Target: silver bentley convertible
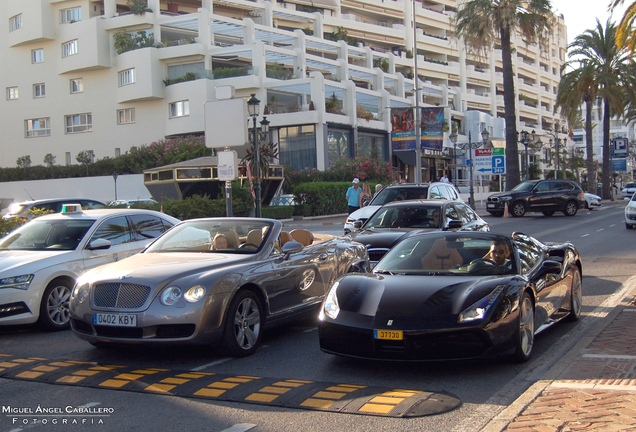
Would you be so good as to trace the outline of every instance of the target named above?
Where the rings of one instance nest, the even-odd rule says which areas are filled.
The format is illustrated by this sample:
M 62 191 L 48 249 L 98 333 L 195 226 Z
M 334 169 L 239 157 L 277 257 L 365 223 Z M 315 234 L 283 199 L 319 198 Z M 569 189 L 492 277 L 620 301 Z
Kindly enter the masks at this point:
M 261 341 L 264 328 L 317 314 L 318 307 L 334 281 L 348 272 L 367 272 L 369 263 L 366 249 L 363 245 L 344 238 L 302 230 L 284 231 L 281 221 L 266 219 L 242 218 L 211 218 L 184 221 L 160 237 L 140 254 L 93 270 L 80 277 L 73 289 L 70 303 L 71 327 L 76 335 L 94 345 L 121 344 L 206 344 L 217 345 L 230 356 L 245 356 L 254 353 Z

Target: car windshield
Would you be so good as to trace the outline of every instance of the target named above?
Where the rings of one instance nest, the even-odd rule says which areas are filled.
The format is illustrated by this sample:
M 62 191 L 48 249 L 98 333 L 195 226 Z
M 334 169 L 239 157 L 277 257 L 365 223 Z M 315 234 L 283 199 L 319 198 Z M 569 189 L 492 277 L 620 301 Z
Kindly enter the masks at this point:
M 0 240 L 0 250 L 75 250 L 85 235 L 89 228 L 93 225 L 94 221 L 90 220 L 50 220 L 42 221 L 37 219 L 23 225 Z
M 523 192 L 532 190 L 534 187 L 538 182 L 539 181 L 527 181 L 521 183 L 514 187 L 511 191 L 521 191 Z
M 161 237 L 148 248 L 144 253 L 163 252 L 198 252 L 251 254 L 257 252 L 267 242 L 272 230 L 272 224 L 264 221 L 250 221 L 222 218 L 224 219 L 203 219 L 187 221 L 176 226 Z
M 625 186 L 625 188 L 634 188 L 636 187 L 636 183 L 627 183 Z
M 374 269 L 373 273 L 422 275 L 447 275 L 451 276 L 464 275 L 479 276 L 516 274 L 516 268 L 510 241 L 507 237 L 494 235 L 488 236 L 476 236 L 463 233 L 459 234 L 431 233 L 408 238 L 399 243 L 384 256 Z
M 421 198 L 426 200 L 429 187 L 423 186 L 421 187 L 388 187 L 383 189 L 374 197 L 370 203 L 370 205 L 383 205 L 392 202 L 397 201 L 417 199 Z
M 440 224 L 440 206 L 431 206 L 421 205 L 419 206 L 390 206 L 382 208 L 375 213 L 365 224 L 364 228 L 368 229 L 385 228 L 439 228 Z

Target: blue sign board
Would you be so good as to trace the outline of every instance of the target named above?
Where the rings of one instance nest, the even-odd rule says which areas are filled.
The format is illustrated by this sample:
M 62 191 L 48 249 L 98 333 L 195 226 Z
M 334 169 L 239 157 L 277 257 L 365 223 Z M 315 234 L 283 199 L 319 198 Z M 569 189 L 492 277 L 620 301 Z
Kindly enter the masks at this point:
M 505 172 L 505 160 L 504 156 L 493 156 L 492 159 L 492 174 L 504 174 Z
M 613 159 L 612 162 L 612 170 L 615 171 L 627 171 L 627 160 L 625 159 Z

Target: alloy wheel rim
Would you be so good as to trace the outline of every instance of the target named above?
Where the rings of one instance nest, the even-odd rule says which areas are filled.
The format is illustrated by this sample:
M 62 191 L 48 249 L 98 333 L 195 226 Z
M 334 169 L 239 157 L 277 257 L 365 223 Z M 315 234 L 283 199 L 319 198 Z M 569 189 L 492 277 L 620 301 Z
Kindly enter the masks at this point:
M 525 356 L 528 356 L 532 350 L 534 338 L 534 312 L 531 301 L 527 296 L 523 302 L 520 312 L 520 338 L 521 348 Z
M 260 333 L 260 313 L 257 304 L 250 298 L 246 298 L 240 302 L 237 308 L 234 320 L 235 336 L 237 342 L 240 347 L 245 350 L 249 350 L 255 345 Z
M 51 321 L 58 325 L 65 325 L 69 320 L 69 309 L 70 291 L 67 287 L 59 286 L 52 290 L 47 300 L 47 306 L 48 316 L 50 317 Z

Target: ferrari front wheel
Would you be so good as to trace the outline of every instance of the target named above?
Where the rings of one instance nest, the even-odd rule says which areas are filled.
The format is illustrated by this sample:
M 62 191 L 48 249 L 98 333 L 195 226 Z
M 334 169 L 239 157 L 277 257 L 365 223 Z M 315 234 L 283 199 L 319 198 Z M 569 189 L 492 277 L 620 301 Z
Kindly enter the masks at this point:
M 534 335 L 535 331 L 534 324 L 534 306 L 532 300 L 527 292 L 524 292 L 521 297 L 518 313 L 517 324 L 517 329 L 515 337 L 515 352 L 513 356 L 514 359 L 519 362 L 525 362 L 531 357 L 534 341 Z
M 253 354 L 261 343 L 262 336 L 264 312 L 259 299 L 252 291 L 246 290 L 241 290 L 234 297 L 228 309 L 222 343 L 222 348 L 228 354 L 235 357 L 244 357 Z

